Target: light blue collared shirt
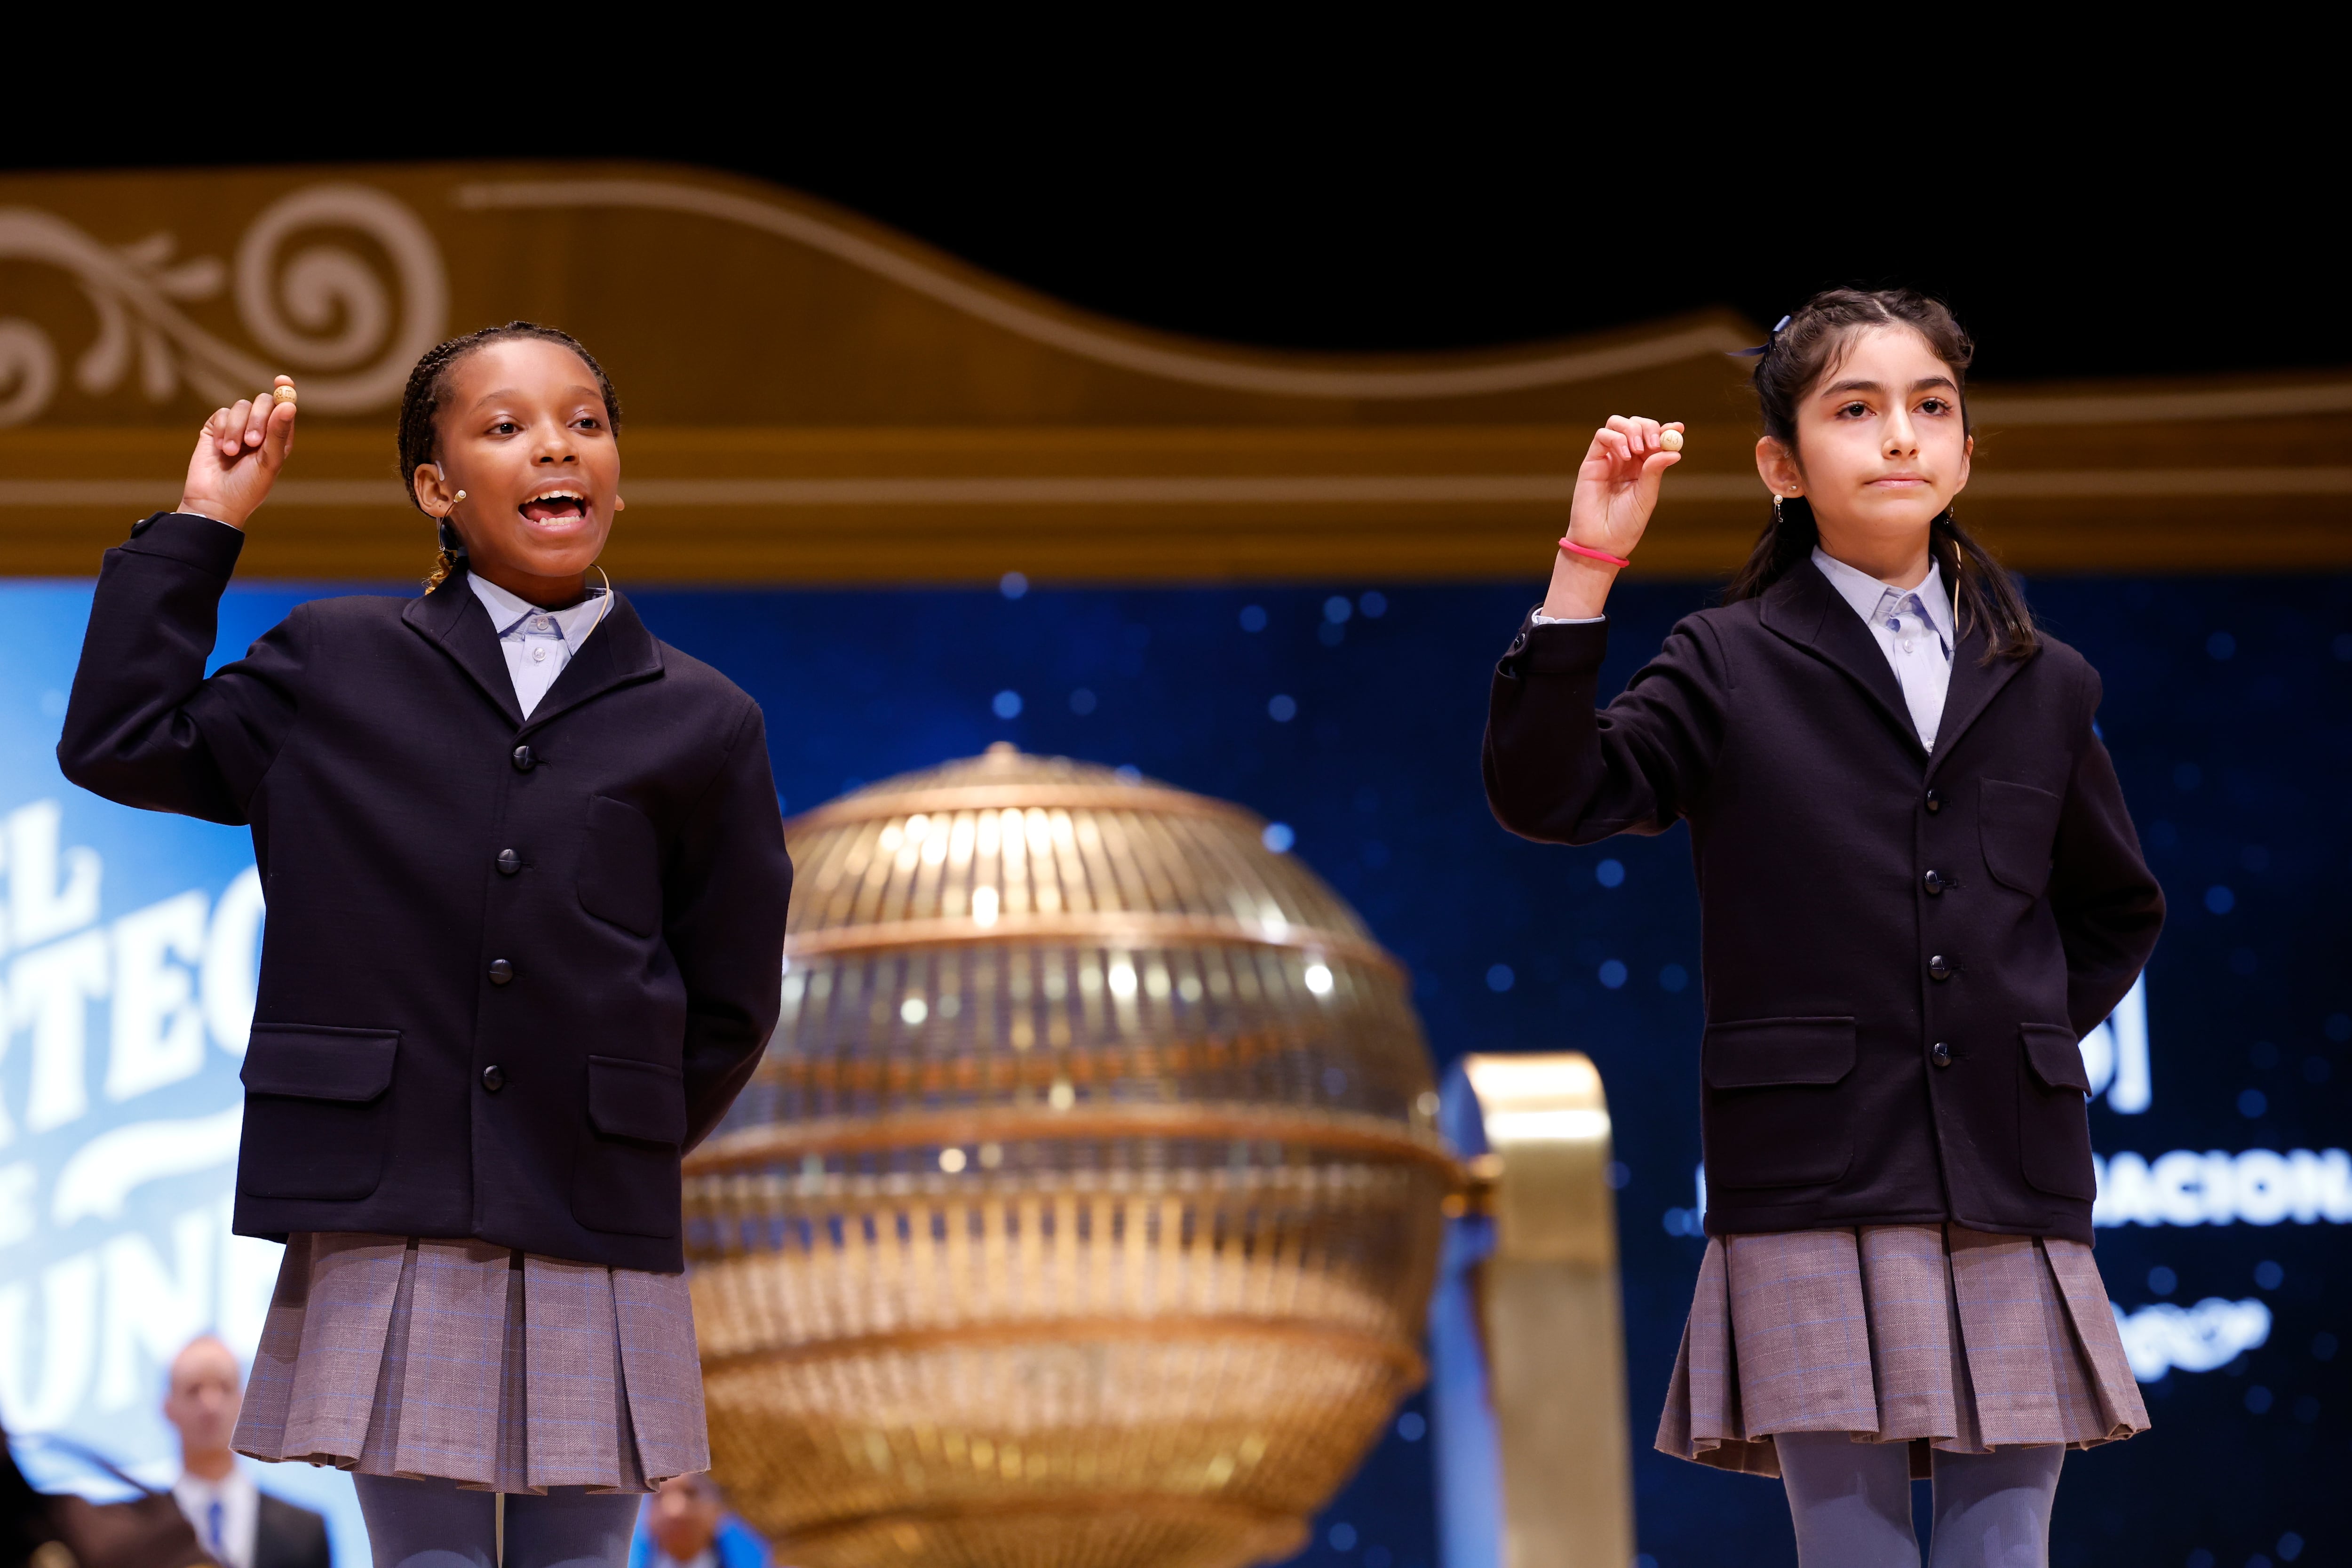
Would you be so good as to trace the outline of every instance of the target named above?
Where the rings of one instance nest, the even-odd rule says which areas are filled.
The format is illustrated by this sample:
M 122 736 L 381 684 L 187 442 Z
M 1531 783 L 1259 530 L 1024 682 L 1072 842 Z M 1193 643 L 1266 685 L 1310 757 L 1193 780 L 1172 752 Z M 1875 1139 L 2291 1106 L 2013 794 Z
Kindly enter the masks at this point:
M 1956 623 L 1950 597 L 1933 557 L 1926 578 L 1910 589 L 1895 588 L 1814 547 L 1811 560 L 1872 631 L 1897 679 L 1922 746 L 1932 751 L 1948 692 Z M 1538 606 L 1530 618 L 1533 626 L 1598 624 L 1606 617 L 1568 618 L 1548 616 Z
M 582 603 L 558 611 L 538 607 L 470 571 L 467 582 L 488 612 L 498 634 L 521 713 L 528 720 L 572 656 L 599 623 L 605 606 L 604 588 L 593 588 Z
M 1895 588 L 1828 554 L 1817 546 L 1811 555 L 1813 563 L 1872 631 L 1897 679 L 1921 744 L 1932 752 L 1948 689 L 1955 624 L 1951 599 L 1932 556 L 1927 575 L 1911 589 Z

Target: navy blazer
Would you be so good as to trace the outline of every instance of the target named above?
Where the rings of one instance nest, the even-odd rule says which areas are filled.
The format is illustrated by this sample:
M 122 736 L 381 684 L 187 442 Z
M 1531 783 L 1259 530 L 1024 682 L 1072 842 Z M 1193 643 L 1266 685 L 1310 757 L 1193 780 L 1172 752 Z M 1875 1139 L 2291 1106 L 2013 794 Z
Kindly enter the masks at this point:
M 1489 803 L 1502 825 L 1529 838 L 1578 844 L 1689 822 L 1703 914 L 1703 1135 L 1711 1235 L 1949 1220 L 1987 1231 L 2090 1240 L 2094 1181 L 2079 1039 L 2119 1002 L 2148 959 L 2163 919 L 2163 896 L 2143 860 L 2108 753 L 2092 728 L 2101 683 L 2078 652 L 2048 637 L 2032 658 L 1987 662 L 1981 626 L 1959 637 L 1934 752 L 1922 746 L 1885 655 L 1852 608 L 1809 561 L 1758 597 L 1689 616 L 1606 710 L 1593 708 L 1606 624 L 1523 626 L 1494 673 L 1483 763 Z
M 209 679 L 202 673 L 243 534 L 201 517 L 160 513 L 106 555 L 58 753 L 69 780 L 125 805 L 250 826 L 268 903 L 255 1023 L 242 1073 L 247 1097 L 237 1176 L 236 1230 L 275 1239 L 302 1229 L 477 1238 L 554 1258 L 664 1272 L 680 1269 L 680 1157 L 715 1125 L 754 1068 L 777 1016 L 790 868 L 758 705 L 718 671 L 656 640 L 622 596 L 525 721 L 488 615 L 458 573 L 424 598 L 342 597 L 308 602 Z

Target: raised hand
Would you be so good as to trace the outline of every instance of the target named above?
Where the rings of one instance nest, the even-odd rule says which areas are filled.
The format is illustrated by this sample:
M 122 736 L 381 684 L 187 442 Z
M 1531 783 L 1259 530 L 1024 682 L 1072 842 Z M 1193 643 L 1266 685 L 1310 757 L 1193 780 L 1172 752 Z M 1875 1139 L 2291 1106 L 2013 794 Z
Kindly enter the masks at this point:
M 191 458 L 179 510 L 209 517 L 240 530 L 267 497 L 291 448 L 297 413 L 290 377 L 278 375 L 272 388 L 254 397 L 215 411 L 205 423 Z
M 1571 501 L 1568 540 L 1589 550 L 1621 558 L 1629 557 L 1641 540 L 1656 503 L 1664 470 L 1680 460 L 1683 425 L 1637 417 L 1612 416 L 1596 434 L 1580 469 Z M 1546 615 L 1568 620 L 1599 616 L 1616 568 L 1608 562 L 1564 549 L 1559 551 L 1544 608 Z
M 1645 417 L 1612 416 L 1596 434 L 1580 468 L 1573 495 L 1568 536 L 1578 543 L 1621 557 L 1629 556 L 1643 534 L 1658 497 L 1664 470 L 1679 461 L 1681 422 L 1663 424 Z M 1661 441 L 1666 431 L 1675 432 L 1675 450 L 1669 450 Z

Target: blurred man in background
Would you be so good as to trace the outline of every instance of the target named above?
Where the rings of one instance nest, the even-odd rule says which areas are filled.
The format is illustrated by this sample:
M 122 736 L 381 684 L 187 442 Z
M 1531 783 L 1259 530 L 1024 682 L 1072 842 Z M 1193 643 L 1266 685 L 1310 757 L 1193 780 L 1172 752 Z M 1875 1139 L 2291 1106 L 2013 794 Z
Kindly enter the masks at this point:
M 722 1492 L 708 1474 L 693 1474 L 667 1480 L 647 1501 L 632 1549 L 629 1568 L 770 1568 L 770 1553 L 764 1540 L 725 1509 Z
M 172 1363 L 163 1414 L 180 1435 L 184 1471 L 172 1492 L 205 1550 L 225 1568 L 331 1568 L 325 1521 L 321 1515 L 260 1493 L 229 1447 L 243 1397 L 239 1368 L 236 1354 L 218 1338 L 204 1335 L 184 1347 Z

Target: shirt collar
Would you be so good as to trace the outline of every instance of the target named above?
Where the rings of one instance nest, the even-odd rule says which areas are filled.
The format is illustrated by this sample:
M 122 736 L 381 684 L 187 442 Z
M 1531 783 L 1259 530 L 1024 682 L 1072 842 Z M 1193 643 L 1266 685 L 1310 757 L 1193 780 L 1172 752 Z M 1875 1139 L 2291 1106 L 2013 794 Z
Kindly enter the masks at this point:
M 545 615 L 552 618 L 566 642 L 575 647 L 595 626 L 604 604 L 603 589 L 591 589 L 589 597 L 568 608 L 550 611 L 533 605 L 476 573 L 468 572 L 466 582 L 491 616 L 494 631 L 502 638 L 530 615 Z
M 236 1496 L 257 1489 L 251 1478 L 240 1463 L 220 1480 L 208 1479 L 183 1471 L 172 1489 L 175 1494 L 184 1498 L 193 1497 L 196 1501 L 208 1502 L 216 1497 L 225 1502 Z
M 1948 647 L 1954 641 L 1954 624 L 1950 596 L 1941 578 L 1940 567 L 1931 554 L 1929 572 L 1922 582 L 1909 590 L 1895 588 L 1827 553 L 1817 545 L 1811 552 L 1811 562 L 1864 622 L 1874 622 L 1886 595 L 1893 594 L 1897 601 L 1910 594 L 1916 594 L 1935 631 Z

